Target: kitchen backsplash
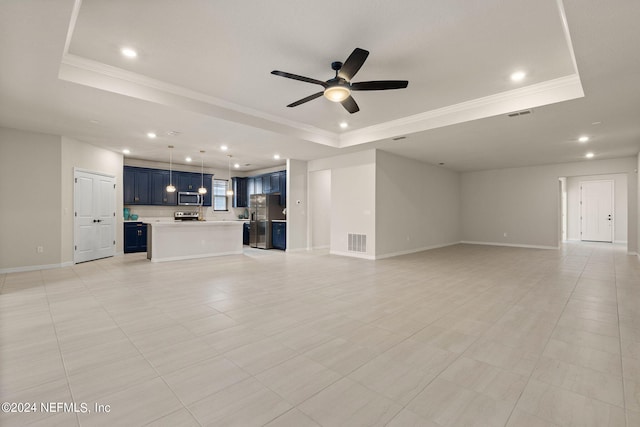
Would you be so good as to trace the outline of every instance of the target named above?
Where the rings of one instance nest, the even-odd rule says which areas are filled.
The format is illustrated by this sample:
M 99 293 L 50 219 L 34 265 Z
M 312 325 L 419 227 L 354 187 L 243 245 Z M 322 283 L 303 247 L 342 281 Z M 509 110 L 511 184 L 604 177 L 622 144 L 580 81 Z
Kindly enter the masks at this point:
M 175 211 L 197 211 L 199 208 L 192 206 L 158 206 L 136 205 L 125 205 L 124 207 L 129 209 L 131 214 L 136 214 L 139 216 L 139 220 L 143 220 L 146 218 L 165 218 L 172 221 Z M 208 220 L 225 220 L 238 219 L 238 216 L 244 214 L 246 208 L 232 208 L 228 211 L 216 211 L 214 212 L 212 207 L 204 207 L 205 217 Z

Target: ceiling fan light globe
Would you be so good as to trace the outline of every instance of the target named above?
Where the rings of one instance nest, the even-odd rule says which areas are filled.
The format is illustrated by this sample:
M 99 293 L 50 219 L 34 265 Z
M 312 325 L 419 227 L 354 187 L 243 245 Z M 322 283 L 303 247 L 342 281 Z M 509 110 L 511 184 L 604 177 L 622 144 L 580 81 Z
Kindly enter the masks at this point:
M 351 92 L 349 88 L 345 86 L 339 85 L 331 86 L 326 88 L 324 92 L 324 96 L 329 100 L 333 102 L 341 102 L 348 98 Z

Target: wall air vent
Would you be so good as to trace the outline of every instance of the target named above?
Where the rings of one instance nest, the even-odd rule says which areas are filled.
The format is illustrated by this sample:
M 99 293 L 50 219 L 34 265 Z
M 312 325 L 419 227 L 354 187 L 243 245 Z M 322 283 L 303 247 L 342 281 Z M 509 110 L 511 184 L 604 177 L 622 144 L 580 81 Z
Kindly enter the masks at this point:
M 356 234 L 348 233 L 348 251 L 353 252 L 366 253 L 366 235 L 362 234 Z
M 529 109 L 530 110 L 524 110 L 516 112 L 509 113 L 508 116 L 509 117 L 516 117 L 525 115 L 529 115 L 533 113 L 533 111 Z

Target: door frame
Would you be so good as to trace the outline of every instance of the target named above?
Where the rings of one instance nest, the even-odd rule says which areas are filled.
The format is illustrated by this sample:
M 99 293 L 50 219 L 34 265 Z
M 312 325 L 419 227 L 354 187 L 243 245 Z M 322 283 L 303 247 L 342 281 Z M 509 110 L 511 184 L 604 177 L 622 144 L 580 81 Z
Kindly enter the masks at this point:
M 579 181 L 580 191 L 580 241 L 585 242 L 590 242 L 615 243 L 615 224 L 617 219 L 615 209 L 615 180 L 611 179 L 603 179 L 599 180 L 593 180 Z M 611 197 L 610 202 L 612 219 L 610 220 L 611 222 L 610 233 L 611 231 L 611 241 L 603 241 L 587 240 L 583 239 L 583 210 L 584 206 L 583 201 L 583 185 L 587 184 L 596 183 L 602 183 L 604 182 L 610 183 L 611 187 Z
M 72 249 L 73 253 L 73 263 L 74 265 L 85 261 L 78 261 L 77 254 L 75 248 L 78 244 L 77 227 L 77 223 L 78 219 L 76 215 L 77 209 L 76 184 L 76 180 L 78 177 L 78 173 L 90 174 L 96 176 L 105 177 L 113 179 L 115 185 L 117 185 L 117 178 L 115 175 L 77 167 L 73 167 L 73 179 L 72 183 L 73 193 L 73 245 Z M 116 252 L 116 245 L 115 247 L 117 228 L 117 215 L 114 215 L 113 224 L 113 239 L 114 243 L 113 248 L 113 254 L 110 256 L 115 256 Z M 114 214 L 117 207 L 117 194 L 114 190 Z

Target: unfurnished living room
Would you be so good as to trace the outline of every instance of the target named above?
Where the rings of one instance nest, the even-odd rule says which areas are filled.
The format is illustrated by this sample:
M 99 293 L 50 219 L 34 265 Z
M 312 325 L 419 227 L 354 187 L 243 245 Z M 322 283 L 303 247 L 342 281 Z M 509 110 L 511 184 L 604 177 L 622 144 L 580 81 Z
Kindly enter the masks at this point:
M 328 1 L 230 2 L 190 0 L 4 0 L 0 9 L 0 426 L 486 426 L 639 426 L 640 422 L 640 112 L 639 3 L 631 0 L 451 1 Z

